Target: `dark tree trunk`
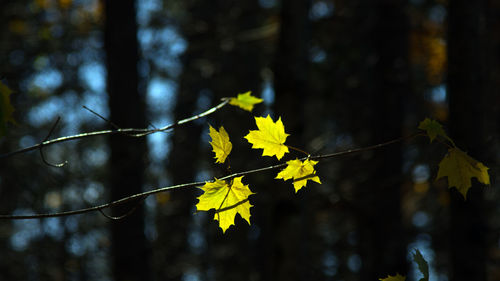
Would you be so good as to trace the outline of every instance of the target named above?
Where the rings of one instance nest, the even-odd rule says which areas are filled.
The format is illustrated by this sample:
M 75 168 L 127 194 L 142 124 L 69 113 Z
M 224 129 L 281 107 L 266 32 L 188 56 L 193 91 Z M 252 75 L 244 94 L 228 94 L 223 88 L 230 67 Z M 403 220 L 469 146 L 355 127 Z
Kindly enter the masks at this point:
M 275 118 L 281 117 L 285 126 L 285 131 L 291 135 L 287 140 L 287 144 L 301 146 L 305 141 L 303 137 L 305 122 L 305 107 L 308 97 L 308 54 L 310 38 L 309 21 L 310 0 L 299 0 L 297 1 L 281 1 L 280 20 L 280 26 L 277 49 L 275 53 L 274 78 L 274 85 L 276 101 L 274 106 Z M 273 189 L 268 191 L 272 194 L 267 203 L 272 213 L 266 213 L 266 224 L 263 229 L 263 249 L 266 249 L 266 258 L 261 260 L 266 279 L 273 280 L 309 280 L 310 264 L 307 260 L 307 233 L 311 232 L 306 212 L 307 196 L 303 194 L 301 199 L 297 200 L 290 182 L 276 182 Z M 295 154 L 295 150 L 290 153 Z
M 142 128 L 146 126 L 144 97 L 138 92 L 138 76 L 137 72 L 138 50 L 135 1 L 131 0 L 118 1 L 108 0 L 105 4 L 105 41 L 107 72 L 107 88 L 109 96 L 110 119 L 120 127 L 127 127 Z M 125 219 L 111 222 L 113 276 L 115 280 L 149 280 L 150 271 L 149 264 L 149 249 L 144 233 L 144 209 L 141 202 L 133 202 L 125 206 L 118 207 L 113 210 L 113 215 L 118 216 L 126 213 L 137 206 L 135 211 Z M 114 135 L 109 138 L 109 144 L 111 152 L 109 163 L 110 172 L 111 200 L 116 200 L 142 191 L 146 154 L 146 144 L 144 138 L 131 138 L 121 135 Z
M 494 120 L 490 114 L 493 107 L 489 105 L 487 88 L 488 72 L 485 62 L 486 45 L 484 40 L 485 30 L 485 1 L 474 1 L 452 0 L 449 5 L 448 40 L 448 84 L 451 136 L 459 147 L 467 151 L 469 155 L 483 162 L 488 159 L 492 145 L 488 140 L 489 121 Z M 483 191 L 480 184 L 474 182 L 466 201 L 455 189 L 451 190 L 451 227 L 450 231 L 451 245 L 451 261 L 452 265 L 450 280 L 456 281 L 463 280 L 487 280 L 486 271 L 486 259 L 487 253 L 486 236 L 487 228 L 485 214 L 485 202 L 483 198 Z
M 287 129 L 296 136 L 301 136 L 304 125 L 304 102 L 308 96 L 307 87 L 308 75 L 308 54 L 310 38 L 309 21 L 309 16 L 310 0 L 299 0 L 297 1 L 282 1 L 281 6 L 281 17 L 278 46 L 276 52 L 276 61 L 274 69 L 274 85 L 276 96 L 275 110 L 277 117 L 281 115 L 286 116 L 287 125 Z
M 155 253 L 155 268 L 159 269 L 158 280 L 183 280 L 186 272 L 190 270 L 197 270 L 198 261 L 189 244 L 189 235 L 193 225 L 193 216 L 197 193 L 195 189 L 174 191 L 169 193 L 169 200 L 167 204 L 158 206 L 157 226 L 159 230 L 159 237 L 156 242 L 161 250 Z M 193 182 L 199 170 L 201 125 L 193 121 L 188 124 L 176 127 L 172 133 L 170 140 L 170 151 L 167 165 L 167 169 L 172 185 Z M 179 79 L 179 88 L 176 95 L 175 107 L 173 113 L 173 119 L 177 121 L 194 115 L 198 113 L 198 98 L 206 83 L 199 73 L 196 63 L 204 49 L 198 47 L 205 42 L 198 32 L 194 31 L 195 35 L 190 33 L 182 34 L 188 43 L 187 49 L 181 58 L 183 69 Z M 189 10 L 189 15 L 182 20 L 190 23 L 187 28 L 190 32 L 198 22 L 191 21 L 191 16 L 198 20 L 202 21 L 197 12 Z
M 193 222 L 192 218 L 196 199 L 196 190 L 190 189 L 171 192 L 168 206 L 160 206 L 160 213 L 158 227 L 161 228 L 158 242 L 162 243 L 162 253 L 158 253 L 164 265 L 156 264 L 161 270 L 163 280 L 183 280 L 183 276 L 186 271 L 197 264 L 188 242 L 189 235 Z M 172 185 L 193 182 L 196 177 L 199 167 L 197 163 L 200 155 L 199 142 L 202 128 L 199 124 L 191 123 L 175 128 L 170 142 L 171 148 L 168 161 L 168 169 Z M 175 120 L 180 120 L 195 114 L 198 95 L 200 91 L 199 84 L 192 76 L 192 72 L 185 70 L 181 78 L 174 114 Z M 186 55 L 183 62 L 190 64 L 190 58 Z
M 367 154 L 366 170 L 359 172 L 360 178 L 364 177 L 355 188 L 358 196 L 354 203 L 358 206 L 359 226 L 359 253 L 361 260 L 361 280 L 377 280 L 390 274 L 405 274 L 407 270 L 406 255 L 406 241 L 403 229 L 401 207 L 401 188 L 403 180 L 402 167 L 402 145 L 398 143 L 387 148 L 372 151 Z M 408 58 L 408 19 L 406 13 L 406 0 L 378 0 L 376 1 L 367 1 L 371 14 L 368 18 L 370 25 L 369 29 L 370 43 L 373 51 L 366 60 L 374 60 L 371 69 L 373 76 L 365 97 L 357 102 L 365 104 L 365 124 L 367 144 L 381 143 L 399 137 L 403 134 L 404 106 L 405 95 L 410 92 Z

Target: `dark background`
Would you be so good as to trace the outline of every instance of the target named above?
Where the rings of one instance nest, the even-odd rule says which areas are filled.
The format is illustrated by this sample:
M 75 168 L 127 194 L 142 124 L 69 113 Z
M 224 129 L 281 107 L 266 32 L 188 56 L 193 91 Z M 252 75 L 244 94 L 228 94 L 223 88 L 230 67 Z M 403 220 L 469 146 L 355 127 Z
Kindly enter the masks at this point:
M 251 90 L 266 101 L 250 113 L 228 106 L 209 117 L 178 127 L 173 132 L 157 133 L 138 140 L 121 135 L 87 138 L 43 148 L 47 163 L 69 162 L 63 168 L 54 168 L 43 162 L 38 151 L 0 159 L 0 214 L 30 214 L 71 210 L 97 205 L 140 192 L 174 184 L 207 180 L 225 175 L 226 171 L 214 162 L 208 138 L 208 125 L 226 127 L 233 143 L 231 171 L 242 171 L 274 164 L 276 158 L 261 157 L 261 151 L 253 150 L 243 136 L 254 127 L 253 115 L 281 117 L 290 136 L 286 143 L 316 155 L 376 144 L 417 132 L 418 123 L 427 116 L 440 121 L 458 146 L 490 168 L 492 186 L 485 187 L 474 181 L 466 202 L 456 189 L 448 190 L 446 180 L 435 181 L 438 164 L 447 147 L 420 137 L 379 149 L 322 161 L 316 167 L 323 184 L 310 183 L 295 195 L 291 183 L 274 180 L 274 171 L 244 177 L 253 192 L 250 226 L 237 215 L 235 224 L 223 236 L 211 213 L 195 213 L 196 198 L 201 192 L 195 188 L 177 190 L 148 197 L 144 202 L 105 211 L 116 217 L 137 206 L 136 212 L 122 220 L 110 221 L 98 212 L 59 218 L 0 221 L 0 280 L 372 280 L 400 273 L 415 281 L 421 277 L 410 258 L 418 248 L 431 266 L 431 280 L 500 280 L 500 195 L 496 178 L 499 170 L 500 2 L 492 0 L 282 0 L 199 1 L 191 0 L 4 0 L 0 2 L 0 80 L 11 88 L 16 125 L 10 125 L 7 135 L 0 138 L 1 154 L 44 141 L 58 116 L 62 118 L 50 138 L 112 128 L 109 123 L 81 107 L 85 105 L 122 128 L 160 127 L 203 111 L 219 103 L 221 98 Z M 287 159 L 303 156 L 291 153 Z

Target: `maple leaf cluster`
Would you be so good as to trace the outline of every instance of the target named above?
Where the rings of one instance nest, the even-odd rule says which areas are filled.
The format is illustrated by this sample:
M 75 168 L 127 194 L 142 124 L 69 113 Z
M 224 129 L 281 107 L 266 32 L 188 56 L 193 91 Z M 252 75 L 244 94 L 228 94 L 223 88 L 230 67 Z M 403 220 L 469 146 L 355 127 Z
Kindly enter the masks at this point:
M 214 220 L 218 221 L 220 227 L 224 233 L 233 224 L 237 213 L 250 224 L 250 211 L 251 205 L 248 198 L 253 193 L 248 186 L 242 183 L 242 177 L 237 177 L 227 180 L 217 179 L 207 182 L 199 188 L 205 192 L 198 197 L 197 211 L 206 211 L 215 209 Z M 252 130 L 244 137 L 252 145 L 252 149 L 263 149 L 263 156 L 275 157 L 280 161 L 285 154 L 289 152 L 289 147 L 285 144 L 286 138 L 290 135 L 285 132 L 284 124 L 279 117 L 275 122 L 269 115 L 266 117 L 254 117 L 258 130 Z M 320 183 L 321 182 L 315 171 L 314 166 L 319 162 L 308 159 L 302 160 L 296 159 L 286 162 L 287 167 L 277 174 L 276 179 L 282 179 L 285 181 L 291 179 L 295 192 L 306 186 L 308 180 Z M 210 144 L 215 155 L 215 163 L 223 164 L 231 152 L 232 146 L 229 136 L 222 125 L 218 130 L 209 125 L 209 136 L 212 138 Z M 229 99 L 230 104 L 241 108 L 248 111 L 252 110 L 255 104 L 262 102 L 262 100 L 252 96 L 250 91 Z
M 449 188 L 456 187 L 465 198 L 472 184 L 470 179 L 475 178 L 480 182 L 486 185 L 490 184 L 488 168 L 480 162 L 471 157 L 457 147 L 452 139 L 447 135 L 439 122 L 427 118 L 419 124 L 418 128 L 424 131 L 429 138 L 431 143 L 436 140 L 445 143 L 449 148 L 448 152 L 439 164 L 437 179 L 447 177 Z M 225 180 L 217 179 L 207 182 L 200 188 L 205 192 L 198 198 L 197 211 L 204 211 L 215 210 L 214 220 L 218 221 L 220 227 L 224 233 L 234 223 L 237 213 L 250 224 L 250 210 L 251 206 L 248 197 L 253 194 L 248 185 L 242 183 L 242 177 L 229 177 Z M 244 138 L 252 145 L 251 149 L 263 149 L 262 156 L 276 157 L 279 161 L 288 153 L 290 148 L 300 151 L 302 150 L 285 145 L 288 134 L 280 117 L 275 121 L 268 115 L 264 117 L 254 117 L 257 130 L 251 130 Z M 286 166 L 276 175 L 275 179 L 281 179 L 285 181 L 291 180 L 295 193 L 307 185 L 308 181 L 312 181 L 321 184 L 320 179 L 315 170 L 315 166 L 318 162 L 311 159 L 310 154 L 306 158 L 290 160 L 280 166 Z M 214 153 L 215 163 L 224 164 L 232 151 L 232 144 L 228 134 L 222 125 L 218 130 L 209 125 L 210 144 Z M 228 99 L 229 104 L 236 106 L 248 111 L 252 111 L 255 104 L 260 103 L 264 100 L 252 96 L 250 91 Z M 415 260 L 426 277 L 420 280 L 428 280 L 428 273 L 424 272 L 424 267 L 420 253 L 415 253 Z M 405 277 L 398 275 L 379 280 L 390 281 L 405 280 Z

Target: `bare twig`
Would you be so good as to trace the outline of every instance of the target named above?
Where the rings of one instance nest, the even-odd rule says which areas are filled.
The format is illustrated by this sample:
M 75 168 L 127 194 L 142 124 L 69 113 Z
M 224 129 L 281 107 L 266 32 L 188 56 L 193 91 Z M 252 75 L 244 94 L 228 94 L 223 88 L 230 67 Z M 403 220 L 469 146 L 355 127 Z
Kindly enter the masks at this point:
M 124 214 L 119 216 L 111 216 L 106 214 L 103 209 L 99 209 L 98 211 L 105 217 L 111 220 L 120 220 L 125 218 L 129 216 L 134 213 L 137 209 L 144 201 L 148 196 L 143 196 L 145 197 L 140 198 L 138 202 L 129 210 Z
M 46 140 L 40 143 L 14 151 L 2 154 L 0 154 L 0 159 L 7 158 L 19 154 L 35 150 L 41 147 L 63 142 L 80 139 L 104 135 L 123 134 L 130 137 L 143 137 L 157 132 L 161 132 L 166 131 L 187 123 L 209 115 L 215 112 L 229 103 L 229 99 L 223 99 L 223 101 L 217 105 L 204 112 L 194 116 L 181 120 L 169 125 L 162 127 L 158 129 L 136 128 L 130 128 L 111 130 L 106 130 L 83 133 L 75 135 L 62 137 L 50 140 Z
M 63 163 L 55 164 L 49 163 L 46 159 L 44 154 L 43 151 L 43 147 L 44 147 L 43 143 L 46 142 L 51 135 L 52 134 L 61 118 L 58 116 L 55 122 L 47 135 L 41 143 L 40 147 L 39 148 L 41 158 L 44 163 L 49 166 L 58 168 L 62 167 L 68 163 L 67 161 L 61 162 Z
M 69 211 L 51 213 L 27 215 L 0 215 L 0 219 L 7 220 L 30 219 L 36 219 L 54 217 L 60 217 L 81 214 L 98 211 L 105 216 L 111 219 L 120 219 L 129 215 L 133 210 L 119 217 L 112 217 L 104 214 L 102 210 L 112 207 L 124 204 L 133 200 L 144 199 L 150 195 L 177 189 L 199 186 L 203 185 L 207 182 L 214 182 L 214 180 L 210 180 L 208 181 L 188 183 L 160 188 L 136 194 L 114 201 L 104 204 L 92 207 Z M 402 137 L 382 143 L 365 147 L 332 153 L 330 154 L 310 156 L 301 158 L 301 161 L 308 159 L 316 160 L 333 158 L 361 152 L 377 149 L 423 135 L 422 133 L 416 133 L 411 135 Z M 276 169 L 286 167 L 286 163 L 279 164 L 231 174 L 221 178 L 218 180 L 228 180 L 233 178 L 247 175 Z M 219 212 L 223 210 L 219 208 Z
M 93 110 L 84 105 L 85 106 L 82 106 L 83 108 L 87 110 L 93 114 L 97 116 L 109 124 L 114 128 L 118 130 L 119 129 L 121 129 L 118 126 L 111 121 L 101 115 Z
M 191 182 L 193 183 L 188 183 L 165 187 L 148 191 L 133 195 L 117 200 L 107 203 L 87 208 L 84 208 L 76 210 L 60 212 L 40 214 L 28 215 L 0 215 L 0 219 L 6 220 L 23 219 L 35 219 L 55 217 L 59 217 L 75 215 L 98 211 L 106 209 L 112 207 L 124 204 L 131 201 L 135 200 L 154 194 L 176 189 L 191 187 L 197 186 L 205 184 L 205 182 Z
M 423 133 L 415 133 L 411 135 L 405 136 L 395 139 L 382 143 L 365 147 L 362 148 L 352 149 L 344 151 L 332 153 L 331 154 L 319 155 L 309 157 L 309 159 L 316 160 L 324 159 L 329 158 L 338 157 L 346 155 L 360 152 L 367 151 L 383 147 L 390 145 L 420 136 L 425 136 L 425 134 Z M 308 157 L 302 159 L 304 159 L 304 160 Z

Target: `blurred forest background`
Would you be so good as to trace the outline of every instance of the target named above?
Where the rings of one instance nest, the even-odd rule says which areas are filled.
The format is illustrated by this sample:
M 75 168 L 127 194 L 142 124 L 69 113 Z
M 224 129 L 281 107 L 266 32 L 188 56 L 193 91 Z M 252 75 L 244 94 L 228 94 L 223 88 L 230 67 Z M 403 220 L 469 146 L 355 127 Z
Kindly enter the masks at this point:
M 255 127 L 252 115 L 281 117 L 290 135 L 286 143 L 317 154 L 357 148 L 412 134 L 420 121 L 429 116 L 443 123 L 458 146 L 489 167 L 493 185 L 485 188 L 475 182 L 465 202 L 456 189 L 448 190 L 446 180 L 435 181 L 438 164 L 447 148 L 422 137 L 380 149 L 320 162 L 317 167 L 323 185 L 311 183 L 295 195 L 290 184 L 274 180 L 274 171 L 244 177 L 253 192 L 251 226 L 241 219 L 223 235 L 210 213 L 195 213 L 196 197 L 202 192 L 194 187 L 148 197 L 131 216 L 119 221 L 110 221 L 98 212 L 59 218 L 0 221 L 0 280 L 345 280 L 377 280 L 390 274 L 408 274 L 408 280 L 420 280 L 410 256 L 418 247 L 431 267 L 431 280 L 500 280 L 500 192 L 495 179 L 499 173 L 500 90 L 500 1 L 430 0 L 218 0 L 206 1 L 184 0 L 5 0 L 0 2 L 0 79 L 15 92 L 11 95 L 17 125 L 9 125 L 8 134 L 0 139 L 0 154 L 38 143 L 46 138 L 58 116 L 62 118 L 50 138 L 112 128 L 110 124 L 81 107 L 86 106 L 122 127 L 160 127 L 201 112 L 220 102 L 220 98 L 251 90 L 266 101 L 250 113 L 229 106 L 208 117 L 170 131 L 135 140 L 122 136 L 88 138 L 43 148 L 47 163 L 69 162 L 60 169 L 45 164 L 37 151 L 0 159 L 0 214 L 29 214 L 70 210 L 96 205 L 139 192 L 170 185 L 220 177 L 226 172 L 214 164 L 207 127 L 224 125 L 233 140 L 232 171 L 242 171 L 274 164 L 275 159 L 260 157 L 261 151 L 252 150 L 243 136 Z M 109 214 L 120 215 L 129 210 L 129 206 Z

